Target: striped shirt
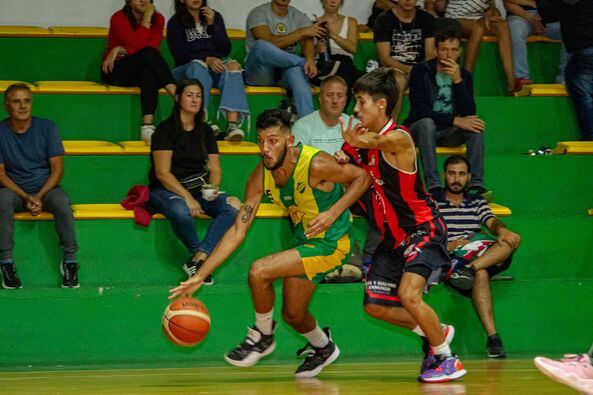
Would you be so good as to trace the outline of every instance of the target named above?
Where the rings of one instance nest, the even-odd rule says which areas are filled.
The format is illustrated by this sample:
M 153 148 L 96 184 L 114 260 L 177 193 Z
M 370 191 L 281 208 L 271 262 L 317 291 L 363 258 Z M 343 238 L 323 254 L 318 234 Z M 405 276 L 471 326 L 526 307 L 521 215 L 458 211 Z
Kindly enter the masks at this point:
M 451 241 L 462 238 L 470 238 L 474 235 L 482 231 L 482 225 L 486 226 L 486 222 L 491 218 L 495 218 L 486 200 L 479 195 L 466 193 L 463 202 L 458 206 L 454 205 L 446 199 L 444 191 L 435 197 L 441 213 L 445 220 L 448 231 L 448 241 Z
M 492 0 L 449 0 L 446 9 L 445 15 L 447 18 L 460 19 L 471 19 L 476 20 L 484 17 L 485 13 L 492 3 Z

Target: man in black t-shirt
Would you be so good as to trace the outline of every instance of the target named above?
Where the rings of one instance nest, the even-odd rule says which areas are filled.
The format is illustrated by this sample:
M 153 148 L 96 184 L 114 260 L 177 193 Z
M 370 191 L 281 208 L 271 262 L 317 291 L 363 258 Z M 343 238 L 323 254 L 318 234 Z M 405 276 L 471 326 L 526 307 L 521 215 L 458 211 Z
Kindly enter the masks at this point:
M 427 12 L 416 8 L 416 0 L 401 0 L 393 8 L 379 15 L 375 21 L 374 38 L 379 59 L 382 66 L 391 68 L 396 70 L 396 79 L 398 86 L 398 100 L 391 117 L 397 120 L 401 109 L 403 93 L 408 87 L 409 77 L 412 67 L 417 63 L 434 57 L 434 17 Z

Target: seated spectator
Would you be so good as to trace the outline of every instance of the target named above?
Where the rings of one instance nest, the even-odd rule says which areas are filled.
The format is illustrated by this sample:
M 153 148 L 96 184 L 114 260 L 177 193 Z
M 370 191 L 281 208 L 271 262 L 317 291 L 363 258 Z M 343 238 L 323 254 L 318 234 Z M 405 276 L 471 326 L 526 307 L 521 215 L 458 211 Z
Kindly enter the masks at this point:
M 101 70 L 101 80 L 106 84 L 118 86 L 139 86 L 141 91 L 141 106 L 143 119 L 141 129 L 141 139 L 150 144 L 150 139 L 155 130 L 153 123 L 154 115 L 158 101 L 159 88 L 165 88 L 169 94 L 173 95 L 175 91 L 174 80 L 168 66 L 159 51 L 159 46 L 163 37 L 164 17 L 157 11 L 152 3 L 145 0 L 126 0 L 126 4 L 123 9 L 113 14 L 110 21 L 107 49 L 104 55 Z
M 544 23 L 560 22 L 562 38 L 569 56 L 569 60 L 565 69 L 566 86 L 575 110 L 582 141 L 593 141 L 593 30 L 591 22 L 593 18 L 593 1 L 581 0 L 564 1 L 560 0 L 537 0 L 538 10 Z
M 289 5 L 290 0 L 273 0 L 252 9 L 248 15 L 246 26 L 246 42 L 245 77 L 248 85 L 258 85 L 265 86 L 280 83 L 292 91 L 299 119 L 313 112 L 312 92 L 308 79 L 319 75 L 315 60 L 313 37 L 321 38 L 327 35 L 327 30 L 321 26 L 321 22 L 312 23 L 304 13 Z M 303 57 L 296 55 L 297 43 L 301 44 Z M 320 74 L 320 78 L 328 75 Z
M 472 73 L 478 57 L 482 39 L 485 34 L 495 35 L 498 40 L 499 51 L 506 79 L 506 88 L 509 93 L 513 92 L 515 83 L 514 78 L 512 45 L 510 33 L 508 24 L 501 15 L 500 11 L 496 8 L 495 1 L 491 0 L 449 0 L 447 4 L 445 16 L 459 21 L 461 25 L 463 37 L 468 39 L 464 61 L 464 67 Z
M 181 80 L 177 88 L 174 107 L 170 118 L 159 124 L 153 136 L 151 147 L 151 167 L 149 175 L 150 201 L 149 206 L 169 219 L 173 230 L 192 256 L 183 267 L 189 278 L 193 276 L 212 251 L 227 229 L 233 224 L 240 205 L 240 201 L 219 191 L 222 176 L 217 144 L 210 126 L 204 122 L 203 89 L 199 80 Z M 203 240 L 199 241 L 193 218 L 205 213 L 213 219 Z M 212 285 L 213 279 L 209 278 L 205 282 Z
M 460 55 L 461 38 L 458 29 L 439 30 L 435 38 L 437 58 L 417 64 L 412 70 L 410 82 L 410 113 L 405 125 L 410 125 L 410 130 L 420 151 L 426 185 L 432 194 L 438 193 L 442 188 L 437 166 L 436 151 L 437 144 L 441 146 L 456 146 L 466 143 L 468 157 L 472 173 L 470 188 L 481 195 L 488 192 L 483 185 L 484 121 L 477 117 L 471 73 L 460 66 L 457 62 Z
M 349 116 L 343 113 L 346 105 L 347 91 L 346 81 L 342 78 L 338 76 L 332 76 L 322 81 L 320 88 L 319 101 L 320 109 L 296 121 L 292 129 L 295 140 L 295 144 L 300 143 L 320 149 L 332 155 L 341 149 L 344 141 L 342 135 L 341 127 L 339 121 L 341 116 L 346 121 Z
M 221 97 L 218 111 L 226 115 L 227 125 L 224 140 L 241 141 L 244 137 L 244 132 L 238 127 L 249 114 L 248 103 L 243 80 L 241 66 L 237 61 L 227 58 L 231 50 L 231 45 L 222 16 L 217 12 L 207 6 L 207 0 L 181 0 L 175 2 L 175 13 L 167 25 L 167 41 L 176 66 L 173 70 L 173 75 L 176 80 L 181 80 L 185 78 L 194 78 L 199 80 L 204 87 L 203 99 L 206 115 L 208 115 L 208 107 L 211 87 L 215 86 L 221 90 Z
M 328 37 L 324 39 L 319 40 L 316 46 L 316 51 L 319 55 L 321 59 L 332 61 L 339 66 L 335 74 L 341 76 L 346 82 L 348 87 L 347 91 L 347 104 L 351 101 L 351 88 L 356 80 L 364 74 L 364 72 L 356 68 L 353 62 L 353 57 L 356 51 L 358 43 L 358 33 L 357 22 L 355 18 L 342 15 L 338 12 L 343 4 L 343 0 L 321 0 L 321 1 L 325 13 L 317 20 L 327 27 Z M 329 39 L 329 46 L 326 44 Z M 327 67 L 318 67 L 324 69 Z
M 467 187 L 471 179 L 469 163 L 463 156 L 453 155 L 446 160 L 444 166 L 446 189 L 435 197 L 448 229 L 448 249 L 453 259 L 454 270 L 448 283 L 467 297 L 471 297 L 476 311 L 487 335 L 487 352 L 489 358 L 505 358 L 505 353 L 502 342 L 495 326 L 490 283 L 491 278 L 507 269 L 511 263 L 512 255 L 520 245 L 520 236 L 506 228 L 502 221 L 492 213 L 486 201 L 480 196 L 467 192 Z M 490 234 L 482 233 L 482 225 L 489 230 Z
M 369 30 L 374 30 L 374 24 L 378 15 L 392 8 L 397 4 L 397 0 L 375 0 L 372 7 L 372 11 L 367 23 Z M 417 0 L 416 7 L 424 10 L 436 16 L 435 4 L 435 0 Z
M 13 289 L 23 288 L 17 272 L 13 254 L 14 212 L 27 212 L 37 217 L 43 210 L 53 214 L 57 233 L 63 254 L 63 258 L 59 265 L 62 276 L 62 288 L 79 288 L 78 265 L 75 255 L 78 249 L 76 241 L 74 219 L 68 196 L 59 184 L 63 176 L 63 162 L 64 148 L 56 126 L 52 121 L 32 116 L 32 93 L 27 84 L 11 84 L 4 93 L 4 105 L 9 117 L 0 122 L 0 268 L 2 272 L 2 288 Z
M 535 0 L 529 0 L 530 5 L 523 5 L 524 0 L 506 0 L 504 4 L 509 14 L 508 21 L 512 40 L 515 84 L 514 91 L 519 91 L 523 85 L 533 84 L 530 76 L 527 55 L 527 40 L 529 36 L 535 34 L 558 40 L 561 40 L 560 29 L 559 23 L 552 23 L 544 25 L 537 11 Z M 564 69 L 566 65 L 567 55 L 563 45 L 560 54 L 560 59 L 558 73 L 556 77 L 556 83 L 564 84 Z
M 382 66 L 391 68 L 396 70 L 396 77 L 398 96 L 397 102 L 391 117 L 397 122 L 401 110 L 404 92 L 408 87 L 411 69 L 414 65 L 423 60 L 434 58 L 434 17 L 427 12 L 416 8 L 416 0 L 401 0 L 392 9 L 381 14 L 377 18 L 374 30 L 374 39 L 379 60 Z

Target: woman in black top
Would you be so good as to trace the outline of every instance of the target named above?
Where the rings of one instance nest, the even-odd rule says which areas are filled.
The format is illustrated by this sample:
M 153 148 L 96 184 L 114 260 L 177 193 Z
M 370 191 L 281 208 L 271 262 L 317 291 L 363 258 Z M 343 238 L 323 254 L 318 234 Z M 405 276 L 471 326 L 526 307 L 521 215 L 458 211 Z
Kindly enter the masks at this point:
M 211 128 L 204 122 L 203 97 L 203 87 L 197 79 L 182 80 L 177 86 L 173 111 L 169 118 L 160 124 L 152 137 L 151 150 L 151 160 L 152 166 L 149 174 L 150 204 L 169 219 L 174 232 L 184 244 L 192 256 L 184 266 L 186 273 L 191 277 L 211 252 L 229 227 L 233 224 L 241 202 L 236 197 L 229 197 L 223 192 L 217 191 L 221 181 L 221 169 L 217 143 Z M 205 213 L 213 219 L 203 240 L 199 241 L 193 218 Z M 212 283 L 212 278 L 207 278 L 205 284 Z

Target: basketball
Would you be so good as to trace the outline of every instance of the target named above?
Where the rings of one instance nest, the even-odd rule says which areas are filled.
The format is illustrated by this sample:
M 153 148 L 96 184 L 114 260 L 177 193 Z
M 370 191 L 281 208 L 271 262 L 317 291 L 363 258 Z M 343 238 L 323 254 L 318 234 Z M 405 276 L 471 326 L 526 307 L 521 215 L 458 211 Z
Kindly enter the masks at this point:
M 203 340 L 209 331 L 210 327 L 210 316 L 208 311 L 204 304 L 198 300 L 194 298 L 181 297 L 168 305 L 163 314 L 162 323 L 163 330 L 170 341 L 177 345 L 187 347 L 194 346 Z

